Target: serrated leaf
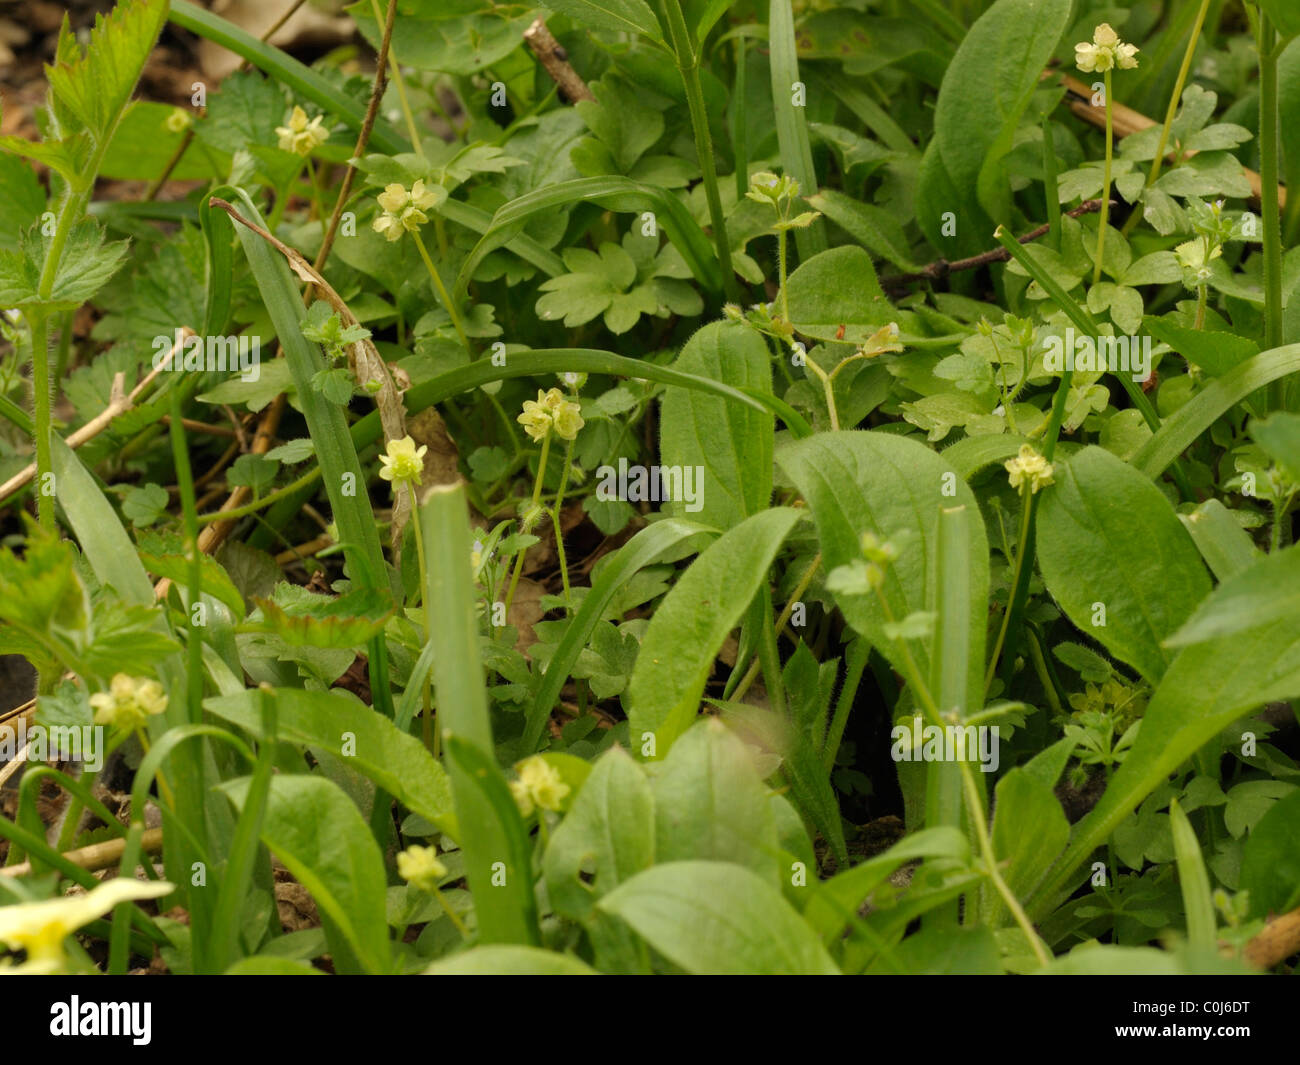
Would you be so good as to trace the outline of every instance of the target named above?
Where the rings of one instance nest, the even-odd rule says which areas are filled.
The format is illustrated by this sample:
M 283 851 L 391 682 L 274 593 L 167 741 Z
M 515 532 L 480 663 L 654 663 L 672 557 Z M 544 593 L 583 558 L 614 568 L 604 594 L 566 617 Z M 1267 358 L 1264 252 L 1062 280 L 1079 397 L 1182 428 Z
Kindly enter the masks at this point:
M 47 311 L 74 309 L 92 297 L 120 267 L 127 251 L 127 241 L 105 243 L 103 230 L 94 221 L 84 220 L 71 228 L 59 262 L 48 298 L 41 298 L 40 278 L 54 238 L 33 226 L 21 239 L 16 251 L 0 251 L 0 308 L 39 307 Z

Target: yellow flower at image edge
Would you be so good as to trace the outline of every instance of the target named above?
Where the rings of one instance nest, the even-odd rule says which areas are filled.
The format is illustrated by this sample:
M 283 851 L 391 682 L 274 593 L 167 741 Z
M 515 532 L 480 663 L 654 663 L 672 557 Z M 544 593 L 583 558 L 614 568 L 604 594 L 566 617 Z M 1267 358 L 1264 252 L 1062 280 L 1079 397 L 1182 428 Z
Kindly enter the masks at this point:
M 309 155 L 316 147 L 328 139 L 329 134 L 322 124 L 322 118 L 319 114 L 309 121 L 305 111 L 299 106 L 295 105 L 288 126 L 277 127 L 278 146 L 281 150 L 291 152 L 303 156 Z
M 510 782 L 510 788 L 522 816 L 527 817 L 537 808 L 559 812 L 563 799 L 567 797 L 571 789 L 562 779 L 558 770 L 539 755 L 521 761 L 517 767 L 518 779 Z
M 1023 483 L 1029 483 L 1032 494 L 1053 483 L 1054 467 L 1029 444 L 1021 446 L 1018 456 L 1004 463 L 1009 475 L 1010 486 L 1014 489 L 1019 489 Z
M 169 699 L 158 681 L 142 678 L 133 678 L 123 673 L 118 673 L 112 678 L 109 691 L 91 695 L 89 701 L 95 712 L 94 719 L 95 724 L 117 727 L 125 731 L 132 731 L 142 726 L 148 717 L 164 713 Z
M 1109 23 L 1102 23 L 1095 28 L 1093 41 L 1075 44 L 1076 66 L 1083 72 L 1104 72 L 1114 69 L 1132 69 L 1138 66 L 1137 54 L 1139 50 L 1136 46 L 1122 42 Z
M 380 456 L 381 466 L 380 477 L 395 484 L 407 482 L 417 485 L 421 484 L 421 475 L 423 471 L 423 458 L 428 449 L 427 445 L 421 445 L 418 450 L 412 437 L 407 436 L 399 440 L 390 440 L 387 445 L 386 454 Z
M 557 387 L 545 391 L 539 390 L 537 401 L 524 401 L 523 411 L 516 419 L 534 441 L 541 441 L 552 430 L 563 439 L 573 440 L 586 423 L 580 414 L 580 405 L 567 399 Z
M 374 219 L 372 226 L 373 230 L 384 235 L 390 242 L 398 240 L 405 231 L 417 231 L 420 226 L 428 222 L 428 217 L 424 212 L 437 204 L 438 198 L 432 190 L 426 188 L 422 180 L 416 180 L 409 191 L 399 183 L 390 183 L 376 198 L 382 213 Z
M 413 845 L 397 855 L 398 875 L 421 891 L 431 892 L 437 888 L 438 881 L 448 873 L 447 867 L 438 859 L 435 848 Z
M 104 915 L 120 902 L 161 897 L 174 889 L 167 882 L 147 882 L 118 878 L 100 884 L 89 893 L 29 903 L 21 903 L 0 907 L 0 941 L 10 950 L 26 950 L 27 963 L 7 970 L 13 974 L 63 971 L 67 966 L 63 940 L 79 928 Z M 0 967 L 0 972 L 5 972 L 7 967 Z

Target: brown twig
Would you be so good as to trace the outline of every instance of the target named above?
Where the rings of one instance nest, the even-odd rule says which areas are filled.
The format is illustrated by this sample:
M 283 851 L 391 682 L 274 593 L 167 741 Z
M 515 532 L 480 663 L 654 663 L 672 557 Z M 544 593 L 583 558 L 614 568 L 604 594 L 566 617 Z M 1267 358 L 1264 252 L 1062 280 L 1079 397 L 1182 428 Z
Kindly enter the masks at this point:
M 116 866 L 120 861 L 126 845 L 126 838 L 115 838 L 63 853 L 62 857 L 80 868 L 90 871 L 95 871 Z M 143 853 L 156 854 L 163 848 L 163 828 L 145 829 L 141 838 L 141 849 Z M 32 870 L 30 862 L 24 862 L 0 869 L 0 876 L 19 877 L 29 874 Z
M 544 20 L 538 17 L 523 34 L 524 39 L 543 67 L 559 87 L 566 99 L 573 103 L 583 100 L 594 101 L 595 97 L 585 82 L 568 61 L 567 53 L 551 33 Z
M 996 262 L 1006 261 L 1011 257 L 1005 248 L 1000 247 L 972 257 L 950 262 L 943 259 L 935 260 L 917 272 L 879 278 L 881 286 L 897 286 L 923 280 L 937 281 L 945 278 L 954 272 L 978 268 Z M 1068 217 L 1075 218 L 1101 210 L 1101 199 L 1088 200 L 1066 213 Z M 1049 232 L 1051 226 L 1044 224 L 1018 238 L 1019 243 L 1026 244 L 1040 238 Z M 1112 200 L 1110 204 L 1115 205 L 1116 201 Z
M 1275 918 L 1250 940 L 1243 952 L 1244 960 L 1261 969 L 1269 969 L 1291 956 L 1300 952 L 1300 907 Z

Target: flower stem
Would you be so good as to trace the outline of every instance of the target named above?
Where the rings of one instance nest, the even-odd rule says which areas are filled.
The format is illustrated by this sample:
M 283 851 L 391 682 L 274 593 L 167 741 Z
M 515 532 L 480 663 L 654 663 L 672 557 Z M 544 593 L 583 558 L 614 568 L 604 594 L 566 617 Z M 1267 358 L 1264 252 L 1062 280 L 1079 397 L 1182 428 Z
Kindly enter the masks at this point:
M 434 758 L 438 757 L 439 735 L 433 715 L 430 672 L 426 671 L 423 682 L 422 704 L 423 708 L 422 723 L 423 739 Z M 418 501 L 413 483 L 408 481 L 406 486 L 409 493 L 414 533 L 416 543 L 419 575 L 420 580 L 419 587 L 422 590 L 428 587 L 426 553 L 423 540 Z M 421 599 L 426 637 L 430 631 L 429 605 L 421 591 Z
M 1197 289 L 1197 303 L 1194 327 L 1197 330 L 1202 330 L 1204 325 L 1207 303 L 1208 290 L 1206 285 L 1199 285 Z
M 440 301 L 448 312 L 449 316 L 461 342 L 467 351 L 471 351 L 470 344 L 461 319 L 426 249 L 418 230 L 412 230 L 412 234 Z
M 984 699 L 986 700 L 993 680 L 1001 651 L 1005 642 L 1013 611 L 1014 592 L 1019 586 L 1022 572 L 1030 552 L 1028 543 L 1033 505 L 1032 489 L 1029 483 L 1025 483 L 1022 489 L 1022 516 L 1018 540 L 1017 554 L 1013 578 L 1009 587 L 1012 596 L 1008 602 L 989 662 L 984 685 Z
M 1111 71 L 1107 70 L 1104 74 L 1105 116 L 1105 158 L 1103 191 L 1099 219 L 1098 241 L 1093 280 L 1094 285 L 1100 282 L 1101 277 L 1105 239 L 1108 222 L 1112 174 L 1113 150 L 1113 111 L 1111 81 Z
M 550 447 L 551 433 L 547 432 L 543 438 L 538 471 L 535 481 L 530 511 L 534 511 L 539 507 Z M 509 612 L 522 570 L 527 549 L 521 547 L 517 554 L 505 602 L 505 612 L 508 621 Z
M 1280 215 L 1278 195 L 1279 158 L 1278 108 L 1279 100 L 1276 31 L 1267 14 L 1261 8 L 1258 21 L 1258 45 L 1260 76 L 1259 126 L 1262 194 L 1261 198 L 1263 266 L 1265 306 L 1265 349 L 1271 349 L 1282 344 L 1282 280 Z M 1281 406 L 1285 383 L 1279 380 L 1272 387 L 1271 406 Z
M 558 559 L 560 564 L 563 592 L 567 611 L 571 612 L 570 586 L 561 520 L 561 513 L 564 495 L 571 469 L 575 440 L 569 440 L 566 450 L 560 482 L 555 501 L 551 511 L 552 515 Z
M 51 400 L 48 351 L 48 321 L 41 309 L 30 312 L 31 345 L 33 373 L 32 378 L 34 414 L 34 430 L 37 472 L 36 486 L 38 521 L 43 530 L 54 529 L 53 497 L 46 493 L 46 475 L 51 469 L 50 437 L 51 433 Z

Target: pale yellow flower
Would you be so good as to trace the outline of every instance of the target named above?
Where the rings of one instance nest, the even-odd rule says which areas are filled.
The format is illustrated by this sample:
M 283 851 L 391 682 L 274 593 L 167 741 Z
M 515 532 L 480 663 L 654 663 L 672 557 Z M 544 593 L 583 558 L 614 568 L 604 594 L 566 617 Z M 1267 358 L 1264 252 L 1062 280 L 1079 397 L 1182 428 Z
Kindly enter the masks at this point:
M 398 240 L 405 231 L 413 232 L 428 221 L 428 217 L 424 212 L 438 203 L 438 196 L 430 189 L 426 188 L 422 180 L 416 180 L 409 191 L 399 183 L 391 183 L 376 197 L 382 212 L 371 225 L 374 231 L 384 234 L 389 242 Z
M 573 440 L 585 423 L 580 414 L 580 405 L 567 399 L 559 389 L 553 388 L 546 391 L 539 390 L 537 401 L 524 401 L 523 411 L 516 419 L 533 440 L 540 441 L 552 430 L 563 439 Z
M 1222 256 L 1221 246 L 1214 246 L 1207 256 L 1205 241 L 1199 237 L 1176 246 L 1175 251 L 1181 266 L 1193 272 L 1197 281 L 1203 282 L 1211 278 L 1210 262 Z
M 328 139 L 329 134 L 322 124 L 322 118 L 319 114 L 309 121 L 306 112 L 299 106 L 295 104 L 288 126 L 277 127 L 278 145 L 281 150 L 295 153 L 301 156 L 307 156 L 318 146 Z
M 421 891 L 432 892 L 437 889 L 439 880 L 448 874 L 447 867 L 438 859 L 436 848 L 413 845 L 397 854 L 397 868 L 400 876 Z
M 1093 41 L 1076 44 L 1076 66 L 1083 72 L 1104 72 L 1114 69 L 1129 69 L 1137 67 L 1137 47 L 1120 41 L 1118 35 L 1108 23 L 1102 23 L 1095 28 Z
M 95 711 L 94 720 L 96 724 L 112 726 L 128 732 L 143 727 L 148 717 L 164 713 L 169 699 L 158 681 L 144 678 L 133 678 L 123 673 L 118 673 L 111 679 L 109 691 L 90 695 L 89 703 Z
M 1054 484 L 1053 477 L 1054 467 L 1030 445 L 1025 444 L 1020 447 L 1018 456 L 1004 463 L 1009 475 L 1010 486 L 1014 489 L 1019 489 L 1023 483 L 1028 483 L 1032 494 L 1049 485 Z
M 128 901 L 161 897 L 174 889 L 170 883 L 138 881 L 124 878 L 116 878 L 100 884 L 89 893 L 56 898 L 39 902 L 11 904 L 0 908 L 0 941 L 11 950 L 26 950 L 28 963 L 10 972 L 63 972 L 67 963 L 63 942 L 73 932 L 110 911 L 117 904 Z
M 563 800 L 567 797 L 571 789 L 562 779 L 558 770 L 541 756 L 533 756 L 524 760 L 517 765 L 518 779 L 509 784 L 522 816 L 527 817 L 531 815 L 535 807 L 545 810 L 559 811 Z
M 417 449 L 414 441 L 409 435 L 399 440 L 388 440 L 386 454 L 380 456 L 381 466 L 380 477 L 397 485 L 398 483 L 409 482 L 417 485 L 421 484 L 421 475 L 423 471 L 423 458 L 428 449 L 427 445 L 422 445 Z
M 182 133 L 191 125 L 192 119 L 190 114 L 182 108 L 175 106 L 164 121 L 165 128 L 172 133 Z

